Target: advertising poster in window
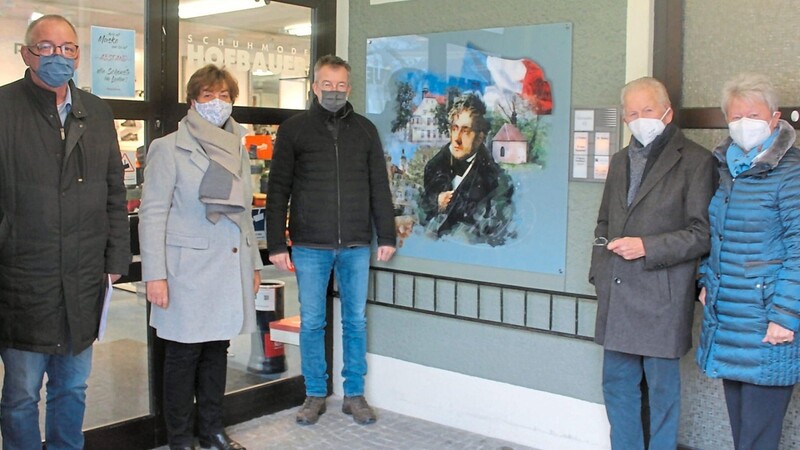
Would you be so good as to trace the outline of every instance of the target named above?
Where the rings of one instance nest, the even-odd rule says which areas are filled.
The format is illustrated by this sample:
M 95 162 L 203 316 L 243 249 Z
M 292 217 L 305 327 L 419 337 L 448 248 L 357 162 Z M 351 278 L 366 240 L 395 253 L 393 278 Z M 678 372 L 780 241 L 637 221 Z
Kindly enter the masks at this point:
M 569 163 L 572 26 L 566 23 L 542 25 L 401 36 L 369 39 L 367 43 L 366 92 L 367 115 L 380 129 L 391 184 L 401 256 L 558 275 L 565 273 Z
M 103 97 L 124 98 L 133 98 L 135 94 L 135 31 L 131 30 L 92 26 L 91 31 L 92 92 L 96 95 Z

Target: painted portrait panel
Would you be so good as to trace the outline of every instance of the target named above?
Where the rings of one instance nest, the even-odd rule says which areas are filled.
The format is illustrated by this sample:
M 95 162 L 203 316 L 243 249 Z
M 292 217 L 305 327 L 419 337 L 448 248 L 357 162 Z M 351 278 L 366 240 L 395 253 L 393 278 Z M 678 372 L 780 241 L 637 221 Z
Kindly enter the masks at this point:
M 553 24 L 369 39 L 367 51 L 367 116 L 378 126 L 384 147 L 401 247 L 397 253 L 403 256 L 562 275 L 565 266 L 570 95 L 571 85 L 571 24 Z

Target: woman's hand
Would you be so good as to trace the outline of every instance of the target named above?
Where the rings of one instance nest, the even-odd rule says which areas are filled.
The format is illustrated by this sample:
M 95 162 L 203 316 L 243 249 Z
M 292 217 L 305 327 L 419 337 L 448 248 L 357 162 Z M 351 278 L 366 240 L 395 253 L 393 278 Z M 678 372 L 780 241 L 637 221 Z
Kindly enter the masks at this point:
M 161 280 L 155 280 L 146 282 L 146 297 L 149 302 L 156 306 L 166 309 L 168 306 L 169 301 L 168 296 L 168 286 L 166 278 Z
M 260 270 L 255 270 L 254 277 L 254 293 L 257 294 L 260 288 L 261 281 L 261 277 Z
M 785 344 L 793 342 L 794 336 L 794 332 L 785 328 L 778 324 L 773 322 L 770 322 L 765 336 L 762 342 L 767 342 L 773 345 Z
M 702 287 L 699 294 L 698 299 L 701 303 L 702 304 L 705 306 L 706 302 L 706 288 L 704 287 Z

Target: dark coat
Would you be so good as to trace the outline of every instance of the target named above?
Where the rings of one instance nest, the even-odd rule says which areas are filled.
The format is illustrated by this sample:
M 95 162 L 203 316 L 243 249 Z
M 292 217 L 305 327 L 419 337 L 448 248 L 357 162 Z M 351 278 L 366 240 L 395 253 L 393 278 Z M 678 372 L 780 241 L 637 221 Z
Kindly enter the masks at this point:
M 711 226 L 711 252 L 701 267 L 701 283 L 706 289 L 706 302 L 701 337 L 697 352 L 697 361 L 701 370 L 710 377 L 735 380 L 759 385 L 788 386 L 800 382 L 800 339 L 788 344 L 774 345 L 762 342 L 771 321 L 797 333 L 800 329 L 800 150 L 793 146 L 796 136 L 794 129 L 784 121 L 779 121 L 779 133 L 770 147 L 757 156 L 751 167 L 733 179 L 727 166 L 726 155 L 732 139 L 726 138 L 713 152 L 719 161 L 720 185 L 709 207 Z
M 126 274 L 130 261 L 129 231 L 122 163 L 111 109 L 102 99 L 78 89 L 70 82 L 72 105 L 63 134 L 55 102 L 55 94 L 35 85 L 27 72 L 25 78 L 0 88 L 0 161 L 0 305 L 0 346 L 43 353 L 64 354 L 70 336 L 72 352 L 76 354 L 90 346 L 97 336 L 106 273 Z
M 709 250 L 709 228 L 707 207 L 715 187 L 715 162 L 710 152 L 685 137 L 681 131 L 670 125 L 661 137 L 663 148 L 644 178 L 631 207 L 627 206 L 629 156 L 627 147 L 612 157 L 594 236 L 611 240 L 621 237 L 642 237 L 646 257 L 628 261 L 601 246 L 593 247 L 589 281 L 595 285 L 598 298 L 595 340 L 609 350 L 652 357 L 677 358 L 685 354 L 691 346 L 691 336 L 696 287 L 697 260 Z
M 393 209 L 384 155 L 380 139 L 375 127 L 367 118 L 354 112 L 349 103 L 335 114 L 328 112 L 315 99 L 310 109 L 286 120 L 279 129 L 269 175 L 266 217 L 268 248 L 271 254 L 287 252 L 285 235 L 288 206 L 291 202 L 289 218 L 289 234 L 294 245 L 328 249 L 371 245 L 374 224 L 379 246 L 395 246 L 396 240 Z
M 511 198 L 513 194 L 513 184 L 511 179 L 493 159 L 483 143 L 476 152 L 473 166 L 456 189 L 450 202 L 444 211 L 438 212 L 438 197 L 440 193 L 453 190 L 454 173 L 451 168 L 451 160 L 450 143 L 443 146 L 427 163 L 424 170 L 424 190 L 421 206 L 425 214 L 425 220 L 438 237 L 447 234 L 461 227 L 477 241 L 483 241 L 496 235 L 502 242 L 503 231 L 511 218 Z

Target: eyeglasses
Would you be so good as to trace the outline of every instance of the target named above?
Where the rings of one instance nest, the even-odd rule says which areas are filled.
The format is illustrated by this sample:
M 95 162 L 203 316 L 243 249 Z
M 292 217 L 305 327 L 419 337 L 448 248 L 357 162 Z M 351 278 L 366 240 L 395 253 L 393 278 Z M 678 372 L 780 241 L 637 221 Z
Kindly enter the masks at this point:
M 350 84 L 346 82 L 341 82 L 334 84 L 329 81 L 323 81 L 319 83 L 322 90 L 332 90 L 335 88 L 336 91 L 346 91 Z
M 43 41 L 27 47 L 32 54 L 37 57 L 44 56 L 50 56 L 56 53 L 56 48 L 60 49 L 63 56 L 69 59 L 77 59 L 79 46 L 73 43 L 65 43 L 61 45 L 56 45 L 52 42 L 48 41 Z M 37 49 L 36 53 L 33 49 Z

